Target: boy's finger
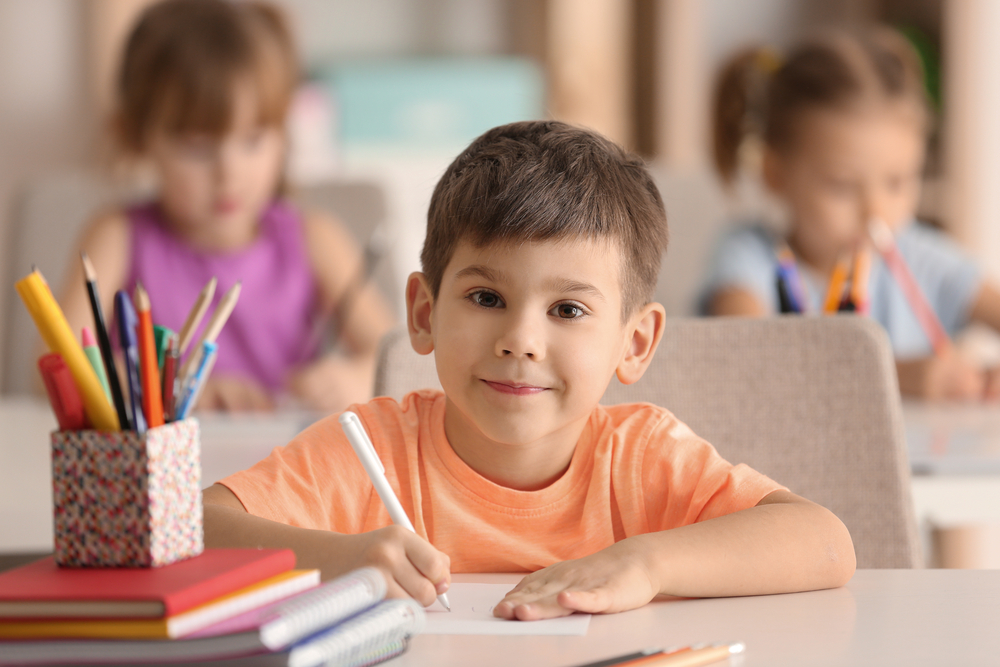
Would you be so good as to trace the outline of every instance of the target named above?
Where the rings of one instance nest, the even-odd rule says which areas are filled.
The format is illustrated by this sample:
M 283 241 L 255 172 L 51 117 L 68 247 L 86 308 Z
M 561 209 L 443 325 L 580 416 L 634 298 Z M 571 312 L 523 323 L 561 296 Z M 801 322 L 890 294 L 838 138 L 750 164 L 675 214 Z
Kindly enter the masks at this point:
M 410 561 L 405 561 L 395 568 L 392 576 L 405 593 L 425 607 L 430 606 L 436 600 L 437 594 L 434 584 L 415 568 Z
M 566 616 L 574 612 L 563 607 L 557 602 L 556 597 L 550 596 L 526 603 L 516 605 L 513 610 L 513 618 L 523 621 L 529 621 Z
M 569 610 L 586 613 L 602 613 L 609 610 L 613 601 L 610 591 L 602 586 L 590 591 L 569 590 L 563 591 L 556 597 L 560 606 Z
M 418 573 L 431 582 L 439 594 L 445 592 L 450 584 L 450 560 L 447 555 L 439 551 L 423 539 L 414 535 L 415 540 L 409 541 L 405 547 L 407 558 Z

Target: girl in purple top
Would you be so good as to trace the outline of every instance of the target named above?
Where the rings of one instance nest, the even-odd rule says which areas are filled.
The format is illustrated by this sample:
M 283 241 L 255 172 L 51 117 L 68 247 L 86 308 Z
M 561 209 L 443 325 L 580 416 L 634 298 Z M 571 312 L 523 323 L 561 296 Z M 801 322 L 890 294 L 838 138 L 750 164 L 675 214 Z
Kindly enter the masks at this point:
M 283 17 L 272 7 L 260 3 L 213 0 L 166 0 L 145 10 L 128 39 L 118 79 L 114 132 L 125 154 L 150 163 L 159 180 L 157 200 L 96 217 L 83 232 L 78 248 L 87 252 L 97 270 L 104 312 L 111 313 L 113 293 L 141 282 L 150 295 L 155 322 L 178 331 L 203 286 L 214 276 L 219 280 L 213 307 L 234 283 L 242 281 L 241 298 L 218 339 L 219 353 L 214 371 L 202 395 L 199 408 L 234 410 L 270 410 L 279 394 L 291 394 L 310 407 L 334 411 L 370 397 L 377 341 L 392 323 L 388 307 L 371 286 L 355 297 L 340 330 L 337 353 L 320 357 L 314 329 L 326 321 L 362 264 L 361 253 L 349 233 L 333 220 L 317 214 L 303 214 L 281 198 L 286 145 L 284 121 L 299 76 L 294 47 Z M 75 255 L 61 302 L 74 331 L 92 323 L 80 265 Z

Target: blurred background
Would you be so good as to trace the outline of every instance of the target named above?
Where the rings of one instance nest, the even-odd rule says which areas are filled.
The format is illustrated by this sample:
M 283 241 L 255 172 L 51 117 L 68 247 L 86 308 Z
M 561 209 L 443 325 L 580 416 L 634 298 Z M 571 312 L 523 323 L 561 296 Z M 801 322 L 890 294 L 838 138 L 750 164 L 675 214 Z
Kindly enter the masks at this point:
M 898 27 L 917 48 L 926 66 L 928 91 L 937 112 L 919 215 L 946 230 L 996 278 L 1000 275 L 1000 2 L 993 0 L 273 0 L 286 11 L 294 27 L 306 76 L 290 118 L 289 180 L 301 200 L 333 210 L 365 244 L 377 228 L 390 243 L 377 279 L 401 315 L 403 279 L 417 268 L 430 192 L 450 160 L 477 135 L 494 125 L 522 119 L 554 118 L 591 127 L 647 157 L 664 195 L 672 238 L 657 293 L 671 315 L 690 314 L 707 255 L 726 221 L 771 206 L 752 185 L 725 192 L 710 167 L 709 126 L 712 80 L 721 63 L 738 48 L 765 43 L 780 52 L 807 32 L 825 26 L 882 22 Z M 38 337 L 12 287 L 36 263 L 52 284 L 58 284 L 79 226 L 101 206 L 144 189 L 142 179 L 122 179 L 113 167 L 106 128 L 114 71 L 125 34 L 148 0 L 1 0 L 0 5 L 0 275 L 6 277 L 0 295 L 0 376 L 5 393 L 25 390 Z M 987 556 L 972 563 L 1000 563 L 1000 521 L 995 517 L 996 478 L 915 476 L 918 516 L 955 516 L 962 531 L 969 517 L 989 513 L 990 530 L 968 532 L 976 539 L 987 537 Z M 931 423 L 926 449 L 936 456 L 945 451 L 947 429 Z M 994 421 L 968 421 L 969 441 L 991 441 Z
M 940 110 L 920 214 L 948 230 L 992 272 L 1000 274 L 1000 78 L 993 63 L 1000 62 L 1000 3 L 989 0 L 429 0 L 277 0 L 293 22 L 307 75 L 291 118 L 290 181 L 320 201 L 323 183 L 365 183 L 379 193 L 375 215 L 392 241 L 387 263 L 398 285 L 417 264 L 429 192 L 446 165 L 472 138 L 493 125 L 520 119 L 551 117 L 592 127 L 648 157 L 663 190 L 673 236 L 658 294 L 671 315 L 689 314 L 704 259 L 725 218 L 765 204 L 751 191 L 724 192 L 709 168 L 708 122 L 712 79 L 721 62 L 739 47 L 761 42 L 781 50 L 806 32 L 820 26 L 881 21 L 900 27 L 918 47 L 929 71 L 929 89 Z M 122 38 L 147 0 L 10 0 L 0 3 L 0 265 L 9 287 L 37 261 L 55 283 L 77 226 L 110 194 L 104 187 L 110 164 L 104 125 Z M 12 288 L 2 290 L 3 337 L 11 338 Z M 400 310 L 401 294 L 388 290 Z M 33 219 L 57 217 L 46 226 Z

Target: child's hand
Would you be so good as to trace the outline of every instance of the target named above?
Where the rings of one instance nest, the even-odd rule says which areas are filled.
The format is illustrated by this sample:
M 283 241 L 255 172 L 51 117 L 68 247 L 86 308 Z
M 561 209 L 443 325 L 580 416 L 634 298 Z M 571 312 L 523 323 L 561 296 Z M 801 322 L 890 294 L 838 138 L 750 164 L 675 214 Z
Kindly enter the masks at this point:
M 526 576 L 494 609 L 494 616 L 514 620 L 535 620 L 568 615 L 576 611 L 587 613 L 614 613 L 644 606 L 660 592 L 658 584 L 654 580 L 638 542 L 626 539 L 589 556 L 575 560 L 560 562 Z
M 323 358 L 312 364 L 296 371 L 288 378 L 288 388 L 291 393 L 300 399 L 310 408 L 331 412 L 343 410 L 352 403 L 363 402 L 370 399 L 374 380 L 374 366 L 367 358 L 353 359 L 332 355 Z
M 249 378 L 220 375 L 213 375 L 208 378 L 203 389 L 196 408 L 200 410 L 237 412 L 242 411 L 268 411 L 273 410 L 273 403 L 271 398 L 264 388 Z
M 896 362 L 900 386 L 903 394 L 912 395 L 932 401 L 953 400 L 980 400 L 991 391 L 997 392 L 996 388 L 990 389 L 987 375 L 979 368 L 955 350 L 949 346 L 943 353 L 917 360 Z
M 403 527 L 393 525 L 378 530 L 354 535 L 341 536 L 343 546 L 338 546 L 338 557 L 342 558 L 347 571 L 366 566 L 373 566 L 382 571 L 388 583 L 387 596 L 392 597 L 411 597 L 426 607 L 434 603 L 438 595 L 447 591 L 450 585 L 450 558 L 422 538 Z

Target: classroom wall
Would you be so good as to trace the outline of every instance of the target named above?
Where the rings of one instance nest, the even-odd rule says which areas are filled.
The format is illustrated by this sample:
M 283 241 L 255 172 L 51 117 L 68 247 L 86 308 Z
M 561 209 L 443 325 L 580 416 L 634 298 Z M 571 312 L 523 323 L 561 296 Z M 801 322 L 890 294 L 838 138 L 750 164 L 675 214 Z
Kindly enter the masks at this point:
M 28 1 L 0 2 L 0 240 L 0 274 L 3 278 L 3 287 L 0 291 L 0 312 L 5 312 L 16 297 L 7 258 L 10 212 L 16 187 L 36 175 L 50 171 L 78 167 L 91 163 L 94 155 L 95 119 L 91 111 L 87 89 L 84 20 L 85 4 L 74 0 L 32 0 Z M 0 327 L 0 345 L 3 344 L 4 327 Z

